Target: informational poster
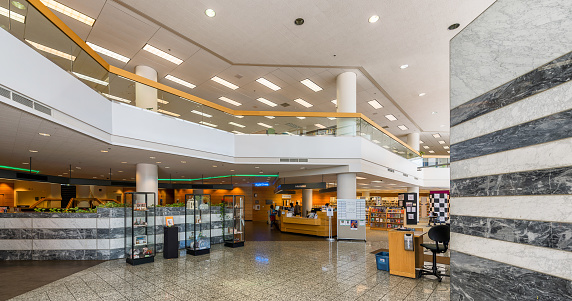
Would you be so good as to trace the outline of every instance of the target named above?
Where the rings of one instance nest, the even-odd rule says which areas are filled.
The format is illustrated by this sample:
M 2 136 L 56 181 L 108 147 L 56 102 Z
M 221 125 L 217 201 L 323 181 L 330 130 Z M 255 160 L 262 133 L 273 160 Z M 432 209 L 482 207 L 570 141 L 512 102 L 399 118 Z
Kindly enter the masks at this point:
M 366 208 L 364 199 L 337 199 L 337 217 L 339 221 L 337 232 L 338 239 L 345 239 L 366 240 L 366 233 L 365 229 L 366 219 Z
M 358 228 L 358 221 L 356 220 L 351 220 L 350 225 L 350 230 L 356 230 L 357 232 Z
M 358 200 L 347 200 L 346 203 L 346 219 L 355 219 L 357 218 L 356 213 L 356 201 Z
M 333 208 L 330 207 L 326 209 L 327 215 L 329 217 L 333 216 L 334 210 L 333 212 Z

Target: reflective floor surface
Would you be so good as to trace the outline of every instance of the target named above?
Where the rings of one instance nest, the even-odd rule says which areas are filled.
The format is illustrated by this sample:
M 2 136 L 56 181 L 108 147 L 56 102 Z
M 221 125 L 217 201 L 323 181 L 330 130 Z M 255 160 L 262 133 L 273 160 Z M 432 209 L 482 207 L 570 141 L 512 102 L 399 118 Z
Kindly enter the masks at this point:
M 218 245 L 213 246 L 210 254 L 196 257 L 182 254 L 181 258 L 166 260 L 158 256 L 155 262 L 137 266 L 126 265 L 125 260 L 115 260 L 102 263 L 19 296 L 11 300 L 250 300 L 416 300 L 449 300 L 449 278 L 445 278 L 441 284 L 432 277 L 414 279 L 392 276 L 387 272 L 377 270 L 373 250 L 386 247 L 387 241 L 368 240 L 368 242 L 284 241 L 247 241 L 244 247 L 233 249 Z

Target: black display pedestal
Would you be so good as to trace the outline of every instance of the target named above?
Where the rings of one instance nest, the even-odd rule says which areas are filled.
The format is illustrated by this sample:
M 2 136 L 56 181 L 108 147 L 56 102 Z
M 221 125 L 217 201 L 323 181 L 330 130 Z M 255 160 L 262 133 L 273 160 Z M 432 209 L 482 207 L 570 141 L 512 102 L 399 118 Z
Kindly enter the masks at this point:
M 187 254 L 195 256 L 201 255 L 208 254 L 210 253 L 210 249 L 205 249 L 195 250 L 188 248 L 187 249 Z
M 150 257 L 138 258 L 134 259 L 128 258 L 127 257 L 126 262 L 132 265 L 137 265 L 147 263 L 154 262 L 154 256 L 152 256 Z
M 235 248 L 239 247 L 243 247 L 244 245 L 244 241 L 240 242 L 226 242 L 223 244 L 227 247 Z
M 173 226 L 171 227 L 164 227 L 164 239 L 163 256 L 165 259 L 178 258 L 178 249 L 179 245 L 178 236 L 178 227 Z

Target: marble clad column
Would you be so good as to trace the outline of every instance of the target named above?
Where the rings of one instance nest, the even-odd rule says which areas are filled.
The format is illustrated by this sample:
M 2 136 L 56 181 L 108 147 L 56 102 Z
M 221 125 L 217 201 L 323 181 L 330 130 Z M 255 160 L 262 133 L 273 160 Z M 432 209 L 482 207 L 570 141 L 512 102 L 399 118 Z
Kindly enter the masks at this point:
M 451 235 L 451 300 L 572 300 L 572 170 L 572 67 L 572 2 L 564 0 L 498 0 L 451 40 L 451 148 L 451 198 L 450 203 Z
M 157 111 L 157 89 L 151 87 L 140 83 L 135 83 L 136 93 L 136 106 L 142 108 L 154 111 Z M 135 72 L 136 74 L 156 82 L 157 80 L 157 71 L 150 67 L 140 65 L 135 67 Z

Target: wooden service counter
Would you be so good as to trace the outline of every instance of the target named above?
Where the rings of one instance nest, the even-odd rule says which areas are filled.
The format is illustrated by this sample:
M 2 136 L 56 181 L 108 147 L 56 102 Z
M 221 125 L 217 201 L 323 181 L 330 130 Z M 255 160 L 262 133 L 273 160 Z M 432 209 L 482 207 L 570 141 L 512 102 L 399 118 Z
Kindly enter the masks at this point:
M 423 267 L 424 259 L 423 248 L 421 245 L 423 242 L 423 236 L 426 232 L 422 232 L 422 229 L 414 229 L 417 231 L 406 231 L 390 230 L 388 231 L 389 245 L 389 260 L 390 274 L 412 278 L 417 278 L 418 274 L 416 269 L 420 269 Z M 409 234 L 413 236 L 413 243 L 414 251 L 404 250 L 404 234 Z
M 318 236 L 323 237 L 328 237 L 329 233 L 329 219 L 326 212 L 318 212 L 318 218 L 316 219 L 311 218 L 291 217 L 286 217 L 286 214 L 284 214 L 279 217 L 280 225 L 280 230 L 283 232 L 294 233 Z M 337 227 L 336 229 L 337 221 L 335 214 L 332 217 L 332 235 L 334 238 L 337 234 Z

